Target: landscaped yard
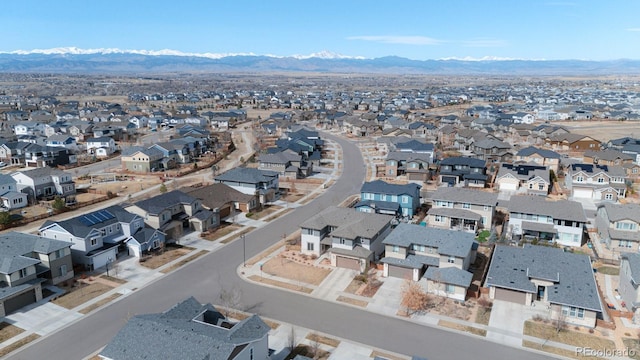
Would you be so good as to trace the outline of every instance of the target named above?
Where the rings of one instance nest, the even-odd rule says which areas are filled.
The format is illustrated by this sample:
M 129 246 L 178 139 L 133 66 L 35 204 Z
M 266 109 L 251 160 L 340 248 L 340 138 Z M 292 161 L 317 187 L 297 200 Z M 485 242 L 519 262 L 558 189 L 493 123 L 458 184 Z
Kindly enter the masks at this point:
M 583 348 L 589 348 L 599 350 L 611 350 L 616 348 L 615 344 L 613 341 L 596 336 L 567 329 L 557 332 L 555 326 L 535 321 L 525 321 L 524 334 L 542 339 L 566 344 Z
M 295 281 L 299 283 L 306 284 L 319 285 L 331 271 L 330 269 L 322 268 L 314 266 L 304 265 L 287 258 L 281 256 L 277 256 L 264 263 L 262 270 L 265 273 Z
M 606 266 L 599 266 L 601 267 L 597 267 L 597 271 L 600 273 L 607 275 L 612 275 L 616 276 L 620 274 L 619 273 L 620 269 L 618 267 Z
M 10 324 L 6 322 L 1 322 L 0 325 L 0 343 L 1 343 L 25 331 L 22 329 L 14 325 Z
M 107 292 L 113 288 L 100 282 L 96 282 L 89 284 L 78 282 L 73 285 L 74 286 L 66 287 L 59 286 L 68 291 L 64 294 L 51 302 L 68 309 L 72 309 L 90 300 Z
M 148 268 L 152 269 L 156 269 L 166 264 L 191 252 L 194 248 L 183 246 L 168 246 L 161 252 L 157 252 L 150 255 L 141 260 L 141 265 Z

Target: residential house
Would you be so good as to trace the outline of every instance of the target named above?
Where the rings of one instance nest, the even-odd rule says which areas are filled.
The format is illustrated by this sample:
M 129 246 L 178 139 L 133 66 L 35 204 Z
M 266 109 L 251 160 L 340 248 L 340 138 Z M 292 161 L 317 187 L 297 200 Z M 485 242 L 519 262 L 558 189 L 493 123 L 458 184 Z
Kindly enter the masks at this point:
M 47 167 L 44 167 L 10 174 L 16 182 L 17 190 L 26 194 L 31 202 L 41 199 L 50 199 L 56 196 L 67 198 L 67 202 L 73 199 L 75 201 L 76 188 L 71 175 L 61 170 Z
M 589 150 L 584 152 L 583 157 L 583 162 L 589 164 L 594 164 L 612 166 L 621 166 L 633 164 L 635 157 L 617 150 L 613 149 L 606 149 L 604 150 L 595 151 Z
M 471 147 L 471 150 L 474 156 L 485 161 L 498 162 L 503 162 L 512 160 L 513 154 L 512 146 L 505 142 L 491 138 L 487 138 L 474 142 Z
M 620 266 L 618 286 L 617 290 L 621 297 L 622 305 L 627 309 L 635 313 L 633 319 L 635 325 L 638 321 L 638 309 L 640 309 L 640 293 L 639 289 L 640 281 L 640 254 L 636 252 L 626 252 L 621 254 L 620 261 Z
M 97 157 L 107 157 L 114 153 L 116 149 L 115 142 L 113 138 L 109 137 L 96 137 L 92 138 L 88 138 L 86 141 L 86 146 L 88 155 L 93 155 Z
M 69 149 L 65 147 L 60 147 L 42 146 L 34 144 L 29 144 L 24 151 L 24 165 L 27 167 L 40 167 L 64 165 L 76 163 L 77 159 L 75 155 L 71 153 Z
M 118 125 L 101 125 L 99 126 L 95 126 L 92 128 L 94 137 L 98 138 L 103 137 L 111 137 L 116 141 L 123 140 L 125 133 L 126 135 L 125 127 Z
M 448 183 L 450 187 L 458 185 L 469 187 L 475 187 L 484 188 L 486 184 L 487 180 L 485 161 L 484 160 L 467 157 L 452 157 L 444 159 L 439 162 L 439 183 L 442 184 Z
M 428 196 L 433 206 L 428 210 L 426 220 L 428 226 L 438 228 L 475 232 L 483 228 L 490 228 L 493 222 L 493 218 L 497 203 L 498 196 L 494 193 L 464 188 L 441 187 Z
M 589 255 L 576 254 L 552 247 L 536 246 L 527 244 L 523 247 L 519 247 L 499 245 L 495 247 L 485 283 L 491 299 L 526 305 L 538 304 L 549 307 L 549 313 L 552 320 L 561 319 L 569 324 L 583 326 L 591 328 L 595 327 L 596 319 L 601 316 L 602 307 Z
M 313 165 L 305 160 L 304 156 L 289 149 L 286 150 L 273 153 L 261 154 L 259 157 L 259 169 L 264 170 L 274 171 L 278 172 L 280 176 L 293 179 L 304 178 L 312 174 Z
M 70 248 L 72 244 L 68 242 L 34 235 L 15 232 L 0 234 L 0 278 L 0 318 L 16 311 L 25 306 L 43 299 L 42 288 L 43 283 L 57 284 L 63 281 L 73 278 L 74 274 Z
M 55 134 L 48 137 L 46 141 L 46 146 L 51 147 L 63 147 L 68 149 L 73 150 L 77 149 L 77 144 L 76 139 L 72 136 L 64 134 Z
M 395 217 L 388 215 L 360 212 L 350 208 L 329 207 L 300 224 L 301 232 L 301 252 L 306 255 L 317 256 L 329 251 L 332 266 L 348 268 L 364 272 L 372 261 L 378 260 L 384 251 L 382 240 L 391 232 L 391 222 Z
M 555 151 L 529 146 L 530 147 L 523 148 L 518 151 L 515 156 L 514 162 L 516 163 L 535 164 L 533 165 L 545 166 L 552 170 L 557 174 L 559 172 L 561 155 Z
M 587 219 L 581 203 L 567 200 L 549 201 L 542 197 L 520 196 L 512 196 L 508 204 L 509 221 L 505 228 L 507 235 L 511 234 L 513 240 L 531 240 L 546 241 L 564 246 L 580 247 L 584 244 L 585 234 L 585 226 Z
M 276 171 L 271 171 L 251 168 L 237 167 L 215 177 L 214 179 L 216 183 L 223 183 L 245 194 L 252 195 L 258 195 L 260 203 L 262 205 L 275 200 L 279 190 L 279 175 Z
M 214 212 L 219 219 L 224 219 L 235 215 L 238 211 L 247 213 L 258 209 L 260 204 L 257 196 L 243 193 L 223 183 L 215 183 L 209 185 L 183 190 L 189 195 L 202 201 L 202 206 Z
M 546 146 L 550 147 L 553 150 L 575 152 L 582 153 L 588 150 L 601 150 L 602 145 L 601 142 L 589 136 L 569 133 L 552 136 L 545 139 Z
M 191 229 L 195 231 L 202 232 L 219 227 L 219 216 L 216 216 L 214 212 L 203 208 L 201 200 L 183 192 L 178 190 L 174 190 L 145 200 L 139 201 L 131 205 L 124 207 L 127 211 L 138 215 L 143 218 L 145 223 L 151 227 L 162 231 L 166 236 L 167 241 L 175 242 L 183 235 L 184 229 Z
M 427 153 L 416 153 L 410 152 L 392 151 L 387 156 L 385 163 L 385 167 L 384 176 L 389 177 L 406 176 L 409 181 L 425 181 L 429 179 L 430 175 L 429 165 L 432 161 L 432 157 Z
M 84 121 L 80 122 L 71 123 L 73 124 L 68 127 L 68 133 L 76 138 L 77 141 L 84 141 L 89 138 L 93 137 L 93 123 Z
M 545 166 L 528 165 L 518 164 L 502 164 L 496 176 L 495 183 L 500 192 L 524 192 L 527 194 L 545 196 L 549 193 L 551 185 L 549 169 Z
M 625 180 L 626 176 L 626 172 L 624 168 L 620 166 L 610 166 L 604 165 L 576 163 L 569 166 L 565 178 L 566 187 L 569 189 L 573 198 L 579 198 L 610 201 L 616 202 L 620 198 L 626 197 L 626 185 Z
M 211 304 L 202 305 L 195 298 L 190 297 L 162 313 L 133 316 L 106 346 L 97 355 L 103 360 L 140 360 L 145 358 L 158 359 L 180 359 L 203 360 L 223 359 L 228 360 L 266 360 L 270 358 L 269 352 L 268 335 L 271 329 L 260 317 L 254 314 L 238 322 L 229 320 Z
M 420 192 L 421 186 L 413 183 L 405 184 L 406 185 L 388 183 L 381 180 L 374 180 L 376 181 L 366 182 L 361 186 L 360 202 L 354 206 L 358 211 L 385 214 L 412 219 L 420 205 Z M 394 208 L 395 203 L 395 213 L 388 210 Z
M 17 183 L 15 179 L 10 175 L 0 174 L 0 193 L 1 207 L 5 210 L 9 210 L 16 209 L 24 207 L 28 205 L 28 199 L 27 195 L 23 193 L 18 191 L 17 187 Z
M 122 167 L 125 170 L 133 172 L 142 173 L 158 171 L 166 169 L 171 169 L 175 167 L 176 163 L 174 159 L 164 157 L 164 154 L 159 150 L 155 148 L 129 147 L 122 151 L 121 161 Z
M 473 274 L 467 270 L 475 261 L 477 249 L 477 244 L 474 240 L 474 234 L 456 231 L 424 227 L 419 225 L 401 223 L 382 241 L 385 246 L 385 257 L 380 260 L 383 265 L 383 277 L 397 277 L 426 283 L 424 288 L 428 292 L 462 301 L 466 300 L 466 293 L 472 282 Z
M 606 244 L 607 248 L 622 252 L 636 252 L 640 251 L 640 205 L 636 204 L 620 204 L 604 203 L 597 206 L 595 222 L 600 240 Z

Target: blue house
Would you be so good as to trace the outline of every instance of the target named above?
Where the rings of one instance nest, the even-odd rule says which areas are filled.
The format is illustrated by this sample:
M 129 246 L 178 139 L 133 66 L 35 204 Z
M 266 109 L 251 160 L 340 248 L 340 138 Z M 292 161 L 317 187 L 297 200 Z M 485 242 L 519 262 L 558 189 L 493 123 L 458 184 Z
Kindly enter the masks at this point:
M 390 214 L 391 210 L 397 216 L 407 217 L 412 218 L 416 210 L 420 205 L 420 190 L 421 186 L 413 183 L 410 183 L 405 185 L 391 184 L 381 180 L 377 180 L 370 182 L 365 182 L 361 189 L 361 201 L 354 207 L 359 211 L 366 212 Z

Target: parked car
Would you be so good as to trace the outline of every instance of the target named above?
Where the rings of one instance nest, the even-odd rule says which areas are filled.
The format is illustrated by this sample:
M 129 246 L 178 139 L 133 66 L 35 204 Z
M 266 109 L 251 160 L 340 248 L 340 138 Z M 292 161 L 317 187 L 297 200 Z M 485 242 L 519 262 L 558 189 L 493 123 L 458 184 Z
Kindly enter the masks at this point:
M 0 168 L 7 166 L 7 164 L 3 162 L 0 162 Z

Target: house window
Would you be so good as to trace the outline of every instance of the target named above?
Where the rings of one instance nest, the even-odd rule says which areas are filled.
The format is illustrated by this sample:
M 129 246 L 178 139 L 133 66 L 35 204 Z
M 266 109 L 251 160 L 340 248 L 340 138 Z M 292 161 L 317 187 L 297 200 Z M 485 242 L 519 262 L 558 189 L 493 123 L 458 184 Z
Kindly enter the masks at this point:
M 449 256 L 447 262 L 450 263 L 455 263 L 455 257 L 453 256 Z
M 400 251 L 399 246 L 395 245 L 394 245 L 392 249 L 392 252 L 395 253 L 399 253 Z
M 435 215 L 435 222 L 439 222 L 440 223 L 444 222 L 444 217 L 440 215 Z
M 97 245 L 97 238 L 93 238 L 90 240 L 91 246 L 93 246 Z
M 307 250 L 310 251 L 314 251 L 314 243 L 309 242 L 308 244 L 307 242 Z
M 407 196 L 402 196 L 402 203 L 409 203 L 409 197 Z
M 450 284 L 446 284 L 445 288 L 445 292 L 449 294 L 451 294 L 455 293 L 455 286 Z
M 600 183 L 604 183 L 604 178 L 601 177 L 597 179 L 597 182 Z
M 613 200 L 613 194 L 611 193 L 606 193 L 604 197 L 606 201 L 607 200 Z
M 60 249 L 55 252 L 55 258 L 58 259 L 64 257 L 65 251 L 64 249 Z
M 20 269 L 20 278 L 26 277 L 28 274 L 27 268 L 22 268 L 24 269 Z
M 343 245 L 345 244 L 345 239 L 344 238 L 340 238 L 340 244 Z
M 533 185 L 535 185 L 533 183 L 529 183 L 529 189 L 533 189 Z
M 544 191 L 544 184 L 538 184 L 538 190 L 542 191 L 543 189 Z
M 616 229 L 621 230 L 636 230 L 637 226 L 635 223 L 619 222 L 617 222 L 616 225 Z
M 106 229 L 102 228 L 104 229 L 101 229 L 101 236 L 106 236 Z
M 470 209 L 470 204 L 468 203 L 463 203 L 463 209 Z
M 584 309 L 580 308 L 566 306 L 562 306 L 562 315 L 582 319 L 584 318 Z
M 250 348 L 250 360 L 253 360 L 254 358 L 254 349 L 252 348 Z
M 584 182 L 584 177 L 580 176 L 577 176 L 575 180 L 577 182 Z
M 67 273 L 67 265 L 65 264 L 63 265 L 61 265 L 59 269 L 60 276 L 65 276 Z

